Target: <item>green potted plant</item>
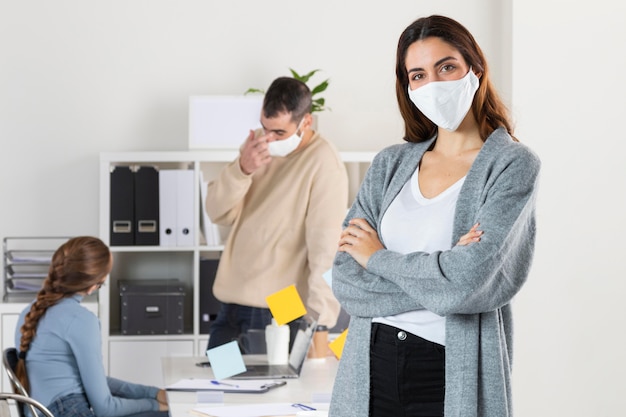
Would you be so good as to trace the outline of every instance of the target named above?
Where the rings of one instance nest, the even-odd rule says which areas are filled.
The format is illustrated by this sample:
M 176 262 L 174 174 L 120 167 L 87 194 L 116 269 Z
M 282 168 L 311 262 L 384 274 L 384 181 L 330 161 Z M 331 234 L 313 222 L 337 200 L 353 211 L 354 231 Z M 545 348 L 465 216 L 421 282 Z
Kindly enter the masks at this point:
M 329 78 L 312 87 L 308 84 L 310 79 L 321 69 L 317 69 L 301 75 L 291 68 L 289 69 L 294 79 L 304 82 L 310 88 L 312 96 L 312 113 L 320 112 L 331 109 L 325 105 L 325 98 L 317 96 L 326 90 L 329 84 Z M 255 93 L 265 94 L 265 90 L 253 88 L 249 88 L 244 94 Z

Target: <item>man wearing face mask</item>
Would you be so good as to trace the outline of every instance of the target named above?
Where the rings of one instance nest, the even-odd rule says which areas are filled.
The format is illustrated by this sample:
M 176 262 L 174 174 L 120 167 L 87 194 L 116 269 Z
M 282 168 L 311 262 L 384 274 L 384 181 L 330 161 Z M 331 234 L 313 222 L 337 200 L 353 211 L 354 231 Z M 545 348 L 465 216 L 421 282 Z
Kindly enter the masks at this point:
M 230 226 L 230 232 L 221 257 L 213 291 L 222 304 L 219 314 L 210 329 L 209 349 L 237 339 L 249 329 L 264 329 L 272 318 L 265 297 L 294 283 L 306 306 L 320 314 L 319 324 L 334 327 L 341 307 L 321 275 L 331 267 L 347 204 L 347 173 L 335 147 L 312 129 L 311 93 L 307 85 L 291 77 L 280 77 L 272 82 L 265 95 L 260 118 L 262 128 L 251 132 L 240 149 L 239 156 L 222 170 L 217 178 L 208 185 L 206 210 L 213 223 Z M 296 331 L 292 329 L 291 335 L 292 341 Z M 245 342 L 242 347 L 246 351 Z

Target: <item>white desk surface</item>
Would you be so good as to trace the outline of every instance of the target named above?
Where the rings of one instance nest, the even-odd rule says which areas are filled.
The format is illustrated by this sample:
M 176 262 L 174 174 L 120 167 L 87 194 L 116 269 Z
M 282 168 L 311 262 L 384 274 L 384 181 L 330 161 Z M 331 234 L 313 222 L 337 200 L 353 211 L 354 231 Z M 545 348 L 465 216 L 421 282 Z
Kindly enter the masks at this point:
M 224 393 L 224 405 L 266 403 L 282 403 L 287 402 L 312 403 L 313 395 L 326 395 L 330 398 L 339 361 L 334 357 L 330 356 L 323 359 L 306 359 L 299 379 L 286 379 L 287 385 L 271 389 L 267 392 L 256 394 Z M 206 361 L 206 357 L 167 357 L 162 359 L 163 381 L 166 387 L 184 378 L 197 378 L 212 379 L 213 375 L 210 367 L 203 368 L 194 365 L 199 362 Z M 199 417 L 190 411 L 194 408 L 198 407 L 196 392 L 168 391 L 168 399 L 171 417 Z M 264 355 L 245 355 L 244 359 L 247 364 L 264 363 L 265 359 Z

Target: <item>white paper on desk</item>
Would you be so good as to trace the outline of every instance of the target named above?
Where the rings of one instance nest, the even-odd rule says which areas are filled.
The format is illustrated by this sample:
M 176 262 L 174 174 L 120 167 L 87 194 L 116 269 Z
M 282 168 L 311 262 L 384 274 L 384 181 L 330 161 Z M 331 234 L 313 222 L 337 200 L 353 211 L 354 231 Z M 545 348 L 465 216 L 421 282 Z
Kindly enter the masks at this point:
M 226 406 L 194 408 L 193 412 L 204 414 L 213 417 L 254 417 L 277 416 L 293 415 L 302 410 L 291 403 L 262 403 L 260 404 L 253 404 Z
M 166 387 L 166 390 L 177 391 L 202 391 L 247 392 L 259 391 L 260 392 L 267 391 L 266 386 L 274 384 L 276 381 L 272 379 L 262 380 L 252 380 L 248 381 L 227 379 L 221 380 L 219 385 L 213 384 L 211 379 L 202 379 L 190 378 L 188 379 L 182 379 Z

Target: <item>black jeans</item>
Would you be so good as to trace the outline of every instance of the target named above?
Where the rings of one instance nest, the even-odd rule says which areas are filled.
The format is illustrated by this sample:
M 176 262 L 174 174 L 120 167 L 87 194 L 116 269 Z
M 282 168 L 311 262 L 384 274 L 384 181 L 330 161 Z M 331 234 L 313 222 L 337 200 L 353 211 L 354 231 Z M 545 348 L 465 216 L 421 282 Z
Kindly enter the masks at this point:
M 370 355 L 370 417 L 442 417 L 445 391 L 445 347 L 436 343 L 431 342 L 394 327 L 379 323 L 372 323 Z

